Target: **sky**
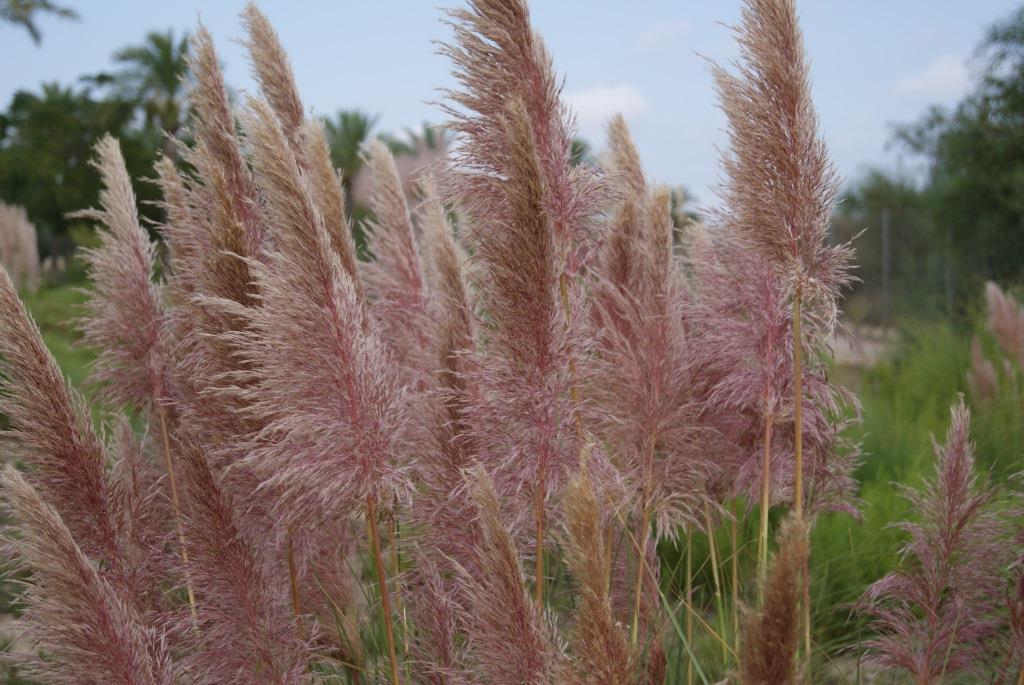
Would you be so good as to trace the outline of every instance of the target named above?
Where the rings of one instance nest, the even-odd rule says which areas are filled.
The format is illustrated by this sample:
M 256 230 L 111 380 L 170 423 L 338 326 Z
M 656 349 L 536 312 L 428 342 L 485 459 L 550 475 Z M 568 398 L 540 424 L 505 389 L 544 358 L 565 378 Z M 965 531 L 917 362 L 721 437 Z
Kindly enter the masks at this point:
M 738 54 L 729 26 L 739 21 L 740 0 L 532 0 L 532 22 L 547 43 L 583 137 L 598 151 L 602 149 L 606 122 L 617 111 L 625 116 L 652 179 L 689 189 L 699 206 L 711 205 L 720 173 L 718 159 L 726 140 L 724 115 L 718 110 L 708 59 L 727 65 Z M 798 0 L 822 131 L 842 178 L 854 180 L 872 166 L 913 171 L 917 162 L 890 146 L 893 125 L 916 120 L 931 104 L 951 106 L 968 91 L 977 67 L 971 57 L 987 26 L 1017 9 L 1019 0 Z M 378 130 L 394 132 L 444 120 L 436 104 L 440 89 L 454 85 L 447 60 L 437 53 L 436 42 L 451 38 L 439 6 L 458 4 L 459 0 L 263 0 L 259 5 L 272 21 L 289 53 L 304 102 L 314 114 L 330 114 L 340 109 L 360 109 L 380 115 Z M 189 31 L 201 19 L 217 41 L 229 88 L 255 91 L 239 38 L 243 34 L 237 17 L 245 1 L 145 0 L 91 2 L 60 0 L 82 15 L 77 23 L 44 16 L 40 23 L 44 41 L 37 47 L 20 27 L 0 23 L 0 106 L 6 107 L 17 89 L 38 90 L 41 82 L 75 83 L 80 76 L 113 69 L 111 55 L 118 47 L 139 42 L 149 30 Z

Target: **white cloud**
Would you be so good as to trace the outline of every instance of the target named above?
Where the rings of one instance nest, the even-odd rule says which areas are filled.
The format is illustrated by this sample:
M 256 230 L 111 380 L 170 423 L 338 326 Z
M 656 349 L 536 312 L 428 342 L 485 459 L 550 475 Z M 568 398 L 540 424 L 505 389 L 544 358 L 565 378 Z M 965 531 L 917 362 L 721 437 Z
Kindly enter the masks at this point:
M 967 62 L 963 57 L 947 54 L 934 59 L 927 67 L 918 73 L 904 77 L 894 84 L 893 91 L 896 95 L 917 99 L 947 101 L 955 100 L 965 94 L 969 86 L 970 74 Z
M 626 117 L 637 116 L 650 110 L 650 103 L 640 90 L 631 84 L 614 84 L 593 86 L 568 92 L 564 96 L 570 107 L 576 115 L 580 128 L 587 130 L 605 124 L 614 114 L 619 113 Z
M 684 20 L 662 22 L 651 25 L 640 34 L 635 42 L 635 47 L 642 52 L 653 53 L 670 46 L 676 38 L 689 31 L 691 27 L 690 23 Z

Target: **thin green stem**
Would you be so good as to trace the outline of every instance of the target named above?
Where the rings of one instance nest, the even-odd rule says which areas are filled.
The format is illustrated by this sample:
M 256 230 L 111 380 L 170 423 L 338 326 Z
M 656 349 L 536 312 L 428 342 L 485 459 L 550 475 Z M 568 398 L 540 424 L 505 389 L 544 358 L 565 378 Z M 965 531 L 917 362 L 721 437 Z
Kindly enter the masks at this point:
M 705 520 L 709 542 L 714 590 L 722 647 L 723 661 L 727 666 L 729 659 L 729 646 L 727 642 L 725 627 L 725 612 L 719 575 L 717 546 L 708 503 L 705 500 L 704 507 Z
M 692 543 L 692 532 L 687 530 L 686 547 L 686 586 L 685 588 L 687 609 L 685 620 L 685 633 L 687 643 L 692 645 L 693 641 L 693 620 L 692 611 L 688 607 L 692 607 L 693 595 Z M 687 660 L 687 685 L 693 685 L 693 659 L 692 656 Z
M 733 519 L 731 523 L 731 542 L 732 552 L 730 568 L 731 576 L 732 623 L 734 644 L 734 652 L 739 653 L 739 637 L 740 633 L 739 620 L 739 556 L 738 533 L 738 524 L 740 503 L 737 501 L 734 506 Z
M 392 621 L 391 606 L 384 561 L 381 550 L 376 509 L 376 503 L 373 495 L 367 495 L 367 521 L 370 538 L 371 548 L 378 578 L 385 634 L 390 660 L 392 685 L 399 685 L 400 681 L 397 656 Z
M 763 461 L 762 486 L 760 508 L 760 526 L 758 542 L 758 598 L 760 603 L 763 581 L 767 572 L 769 544 L 770 489 L 771 459 L 771 447 L 773 428 L 773 421 L 770 416 L 766 416 L 763 432 Z

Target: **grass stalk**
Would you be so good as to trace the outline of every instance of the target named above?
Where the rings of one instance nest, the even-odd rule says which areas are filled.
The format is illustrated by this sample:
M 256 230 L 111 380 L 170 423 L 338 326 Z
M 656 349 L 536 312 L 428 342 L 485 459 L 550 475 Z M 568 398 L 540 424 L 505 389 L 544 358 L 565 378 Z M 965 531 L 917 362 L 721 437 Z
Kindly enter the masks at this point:
M 802 522 L 804 517 L 803 486 L 803 462 L 802 439 L 803 420 L 802 403 L 803 398 L 802 387 L 802 286 L 798 281 L 793 298 L 793 375 L 794 397 L 794 509 L 797 520 Z M 808 553 L 802 578 L 803 586 L 803 611 L 805 678 L 810 678 L 812 653 L 810 605 L 810 583 L 809 564 L 810 550 L 808 544 Z
M 793 356 L 794 420 L 794 449 L 795 453 L 794 474 L 794 504 L 795 514 L 798 520 L 803 521 L 803 462 L 802 439 L 803 416 L 802 407 L 802 332 L 801 311 L 802 289 L 798 284 L 793 299 Z
M 544 539 L 545 513 L 544 509 L 545 491 L 544 481 L 545 477 L 544 463 L 542 460 L 540 468 L 537 486 L 535 507 L 536 531 L 536 549 L 534 598 L 538 615 L 543 612 L 544 590 Z
M 727 666 L 729 649 L 726 637 L 725 628 L 725 612 L 718 566 L 717 544 L 712 524 L 709 505 L 705 500 L 704 507 L 705 521 L 708 534 L 714 590 L 719 626 L 720 640 L 722 644 L 723 664 Z
M 652 438 L 645 469 L 644 482 L 642 493 L 642 515 L 639 523 L 640 533 L 637 537 L 640 541 L 640 545 L 637 551 L 637 574 L 635 590 L 635 599 L 632 630 L 632 643 L 634 647 L 638 644 L 639 619 L 644 583 L 644 573 L 646 565 L 646 547 L 650 539 L 651 527 L 650 515 L 651 493 L 653 486 L 654 438 Z
M 685 634 L 687 644 L 693 645 L 693 614 L 692 610 L 693 594 L 692 540 L 693 536 L 692 531 L 688 530 L 686 538 L 686 568 L 685 591 L 687 609 L 685 620 Z M 693 659 L 692 656 L 687 660 L 687 685 L 693 685 Z
M 377 518 L 376 503 L 373 495 L 368 495 L 367 500 L 367 518 L 371 547 L 378 578 L 380 593 L 385 634 L 390 660 L 392 685 L 399 685 L 400 681 L 398 663 L 392 621 L 391 606 L 385 569 L 385 565 L 381 549 Z
M 760 508 L 760 527 L 758 541 L 758 598 L 760 603 L 762 588 L 762 582 L 767 572 L 769 544 L 770 487 L 771 461 L 771 446 L 773 430 L 773 418 L 766 415 L 763 433 L 763 462 L 762 485 Z
M 739 560 L 738 527 L 740 504 L 737 500 L 734 506 L 734 513 L 730 529 L 731 544 L 732 552 L 730 568 L 731 576 L 731 602 L 734 651 L 739 654 L 739 637 L 740 633 L 739 620 Z
M 165 462 L 178 535 L 181 556 L 183 564 L 187 567 L 189 559 L 184 532 L 181 509 L 174 468 L 165 408 L 157 402 L 156 406 L 161 428 L 161 432 L 164 450 Z M 197 614 L 194 592 L 190 582 L 186 577 L 186 590 L 191 614 L 194 620 Z
M 645 495 L 641 520 L 639 522 L 640 529 L 638 537 L 640 544 L 637 550 L 637 574 L 635 586 L 635 597 L 631 633 L 631 643 L 634 647 L 638 644 L 640 612 L 644 582 L 644 572 L 646 568 L 646 546 L 649 540 L 650 526 L 647 497 Z
M 390 530 L 391 552 L 390 556 L 391 578 L 398 578 L 401 570 L 400 541 L 400 525 L 397 516 L 393 515 L 390 519 Z M 407 611 L 400 593 L 396 595 L 395 601 L 397 613 L 401 616 L 401 620 L 403 641 L 403 653 L 408 656 L 409 644 L 408 636 L 409 632 Z

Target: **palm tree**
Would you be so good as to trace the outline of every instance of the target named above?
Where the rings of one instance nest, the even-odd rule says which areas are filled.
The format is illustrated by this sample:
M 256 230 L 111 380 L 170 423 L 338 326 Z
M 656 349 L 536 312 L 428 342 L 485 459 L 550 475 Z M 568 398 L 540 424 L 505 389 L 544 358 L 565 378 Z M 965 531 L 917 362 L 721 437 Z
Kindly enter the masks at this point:
M 368 140 L 373 129 L 379 120 L 379 116 L 356 110 L 344 110 L 338 112 L 333 119 L 325 117 L 323 119 L 333 165 L 342 172 L 342 180 L 347 202 L 351 204 L 351 196 L 352 186 L 363 165 L 361 153 L 363 144 Z
M 124 97 L 138 103 L 142 109 L 146 127 L 156 126 L 167 134 L 163 153 L 173 158 L 175 154 L 173 140 L 184 126 L 187 109 L 185 75 L 188 70 L 188 38 L 187 34 L 176 40 L 172 29 L 165 32 L 150 32 L 141 44 L 123 47 L 114 54 L 114 60 L 125 67 L 109 78 Z
M 79 15 L 72 9 L 56 5 L 48 0 L 0 0 L 0 21 L 11 23 L 22 26 L 28 31 L 34 42 L 38 44 L 41 40 L 41 34 L 36 23 L 36 15 L 42 13 L 52 14 L 59 17 L 69 19 L 78 19 Z

